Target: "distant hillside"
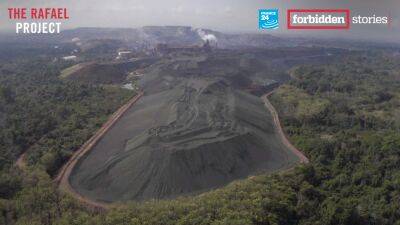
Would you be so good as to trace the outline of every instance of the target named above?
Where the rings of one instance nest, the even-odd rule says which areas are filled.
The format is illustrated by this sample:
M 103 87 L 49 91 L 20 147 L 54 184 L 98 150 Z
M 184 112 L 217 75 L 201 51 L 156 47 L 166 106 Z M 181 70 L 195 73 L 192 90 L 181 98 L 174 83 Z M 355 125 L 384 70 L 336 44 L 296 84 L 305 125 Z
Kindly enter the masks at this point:
M 84 63 L 82 64 L 78 64 L 63 71 L 61 77 L 68 79 L 82 82 L 87 83 L 92 83 L 107 84 L 120 83 L 125 79 L 126 75 L 122 69 L 117 66 L 119 65 L 113 64 L 87 63 Z
M 214 45 L 223 48 L 257 47 L 264 47 L 291 46 L 296 44 L 296 42 L 289 42 L 285 39 L 272 36 L 268 34 L 227 34 L 207 29 L 194 28 L 186 26 L 147 26 L 140 28 L 80 28 L 63 31 L 61 40 L 66 41 L 72 41 L 72 39 L 79 40 L 83 43 L 93 39 L 110 39 L 121 40 L 132 46 L 154 46 L 159 43 L 164 43 L 174 45 L 197 45 L 203 43 L 208 40 Z
M 128 62 L 114 63 L 100 63 L 94 62 L 80 63 L 73 66 L 67 68 L 61 71 L 60 78 L 86 83 L 97 84 L 112 84 L 123 83 L 127 77 L 127 73 L 132 70 L 144 67 L 152 63 L 156 59 L 149 59 L 151 58 Z

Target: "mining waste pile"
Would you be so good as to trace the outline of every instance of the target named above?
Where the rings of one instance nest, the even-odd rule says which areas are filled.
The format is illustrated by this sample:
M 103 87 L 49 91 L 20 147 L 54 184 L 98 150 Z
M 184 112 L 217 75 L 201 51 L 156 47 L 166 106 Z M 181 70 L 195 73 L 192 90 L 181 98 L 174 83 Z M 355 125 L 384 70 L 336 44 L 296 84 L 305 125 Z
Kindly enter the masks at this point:
M 146 58 L 138 60 L 123 62 L 100 63 L 96 62 L 92 62 L 80 63 L 67 68 L 62 71 L 61 72 L 60 78 L 72 81 L 89 84 L 117 84 L 122 83 L 126 81 L 127 73 L 132 70 L 143 67 L 155 62 L 155 58 Z
M 141 83 L 145 95 L 132 107 L 124 115 L 105 135 L 86 156 L 81 159 L 73 170 L 69 179 L 72 187 L 80 194 L 96 201 L 110 202 L 135 200 L 140 201 L 154 199 L 167 199 L 200 193 L 223 186 L 236 179 L 244 178 L 257 173 L 275 171 L 287 168 L 298 162 L 298 158 L 283 144 L 276 130 L 271 116 L 261 99 L 242 90 L 239 85 L 247 85 L 248 80 L 232 72 L 240 70 L 241 63 L 211 63 L 215 60 L 203 57 L 159 62 L 149 67 Z M 220 67 L 227 64 L 226 68 Z

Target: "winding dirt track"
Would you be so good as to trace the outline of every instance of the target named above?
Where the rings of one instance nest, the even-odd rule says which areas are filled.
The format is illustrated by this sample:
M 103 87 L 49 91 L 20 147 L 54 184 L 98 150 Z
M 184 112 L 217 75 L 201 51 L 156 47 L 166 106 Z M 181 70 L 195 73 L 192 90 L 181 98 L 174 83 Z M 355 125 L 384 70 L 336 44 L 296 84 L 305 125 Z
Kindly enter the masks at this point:
M 55 181 L 58 185 L 61 190 L 72 195 L 74 197 L 90 209 L 94 210 L 99 211 L 109 208 L 110 205 L 91 200 L 81 195 L 72 188 L 69 182 L 69 177 L 73 169 L 81 157 L 88 153 L 98 142 L 103 136 L 128 109 L 133 105 L 143 96 L 144 92 L 140 92 L 128 102 L 116 111 L 102 127 L 87 141 L 83 144 L 79 150 L 77 150 L 69 160 L 62 168 L 55 179 Z
M 26 152 L 25 152 L 19 156 L 15 164 L 18 168 L 22 170 L 26 168 Z
M 300 150 L 293 146 L 287 138 L 284 132 L 277 112 L 273 105 L 272 105 L 268 99 L 268 98 L 274 91 L 274 90 L 266 94 L 261 97 L 267 109 L 270 111 L 274 121 L 276 129 L 281 137 L 281 139 L 284 145 L 285 145 L 300 159 L 300 163 L 306 164 L 309 163 L 309 160 Z

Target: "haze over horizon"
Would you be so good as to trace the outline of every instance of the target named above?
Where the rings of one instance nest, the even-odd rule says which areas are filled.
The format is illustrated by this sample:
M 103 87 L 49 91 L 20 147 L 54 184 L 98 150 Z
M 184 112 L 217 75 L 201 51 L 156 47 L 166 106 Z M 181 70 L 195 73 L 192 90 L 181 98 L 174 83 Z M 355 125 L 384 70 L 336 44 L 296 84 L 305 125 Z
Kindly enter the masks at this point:
M 12 31 L 19 20 L 8 20 L 7 7 L 67 7 L 70 17 L 69 21 L 63 21 L 62 30 L 81 27 L 105 27 L 134 28 L 151 25 L 160 26 L 168 25 L 189 26 L 200 28 L 206 28 L 224 32 L 237 33 L 262 33 L 276 35 L 303 36 L 317 38 L 345 38 L 380 41 L 400 42 L 400 1 L 394 0 L 384 0 L 379 4 L 372 0 L 344 0 L 334 1 L 324 0 L 320 1 L 312 0 L 301 0 L 294 2 L 287 0 L 282 1 L 274 0 L 270 1 L 260 0 L 239 1 L 225 0 L 216 1 L 208 0 L 188 1 L 178 0 L 164 1 L 160 2 L 155 0 L 118 0 L 114 1 L 98 0 L 69 1 L 65 0 L 54 1 L 46 0 L 33 0 L 28 2 L 21 0 L 6 0 L 0 2 L 0 18 L 3 22 L 0 31 Z M 341 8 L 351 9 L 352 16 L 358 15 L 367 16 L 391 16 L 391 26 L 379 24 L 357 25 L 352 24 L 350 30 L 319 30 L 315 31 L 305 30 L 286 30 L 286 10 L 293 8 L 330 8 L 334 9 Z M 278 8 L 280 12 L 280 28 L 276 30 L 258 30 L 258 10 L 266 8 Z

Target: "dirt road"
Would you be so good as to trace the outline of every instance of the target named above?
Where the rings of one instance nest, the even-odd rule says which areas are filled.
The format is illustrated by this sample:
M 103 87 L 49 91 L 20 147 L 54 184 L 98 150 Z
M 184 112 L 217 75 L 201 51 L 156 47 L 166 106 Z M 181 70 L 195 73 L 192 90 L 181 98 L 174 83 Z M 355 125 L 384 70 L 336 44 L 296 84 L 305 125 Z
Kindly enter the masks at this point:
M 299 150 L 290 143 L 285 134 L 281 125 L 278 114 L 276 110 L 273 105 L 272 105 L 268 99 L 268 97 L 275 91 L 272 91 L 262 96 L 262 100 L 263 100 L 266 107 L 271 113 L 272 116 L 275 124 L 275 126 L 279 134 L 280 135 L 284 145 L 285 145 L 300 159 L 300 163 L 305 163 L 303 164 L 309 163 L 309 159 Z
M 25 152 L 19 156 L 15 164 L 18 168 L 22 170 L 26 168 L 26 160 L 25 162 L 26 158 L 25 160 L 26 156 L 26 152 Z

